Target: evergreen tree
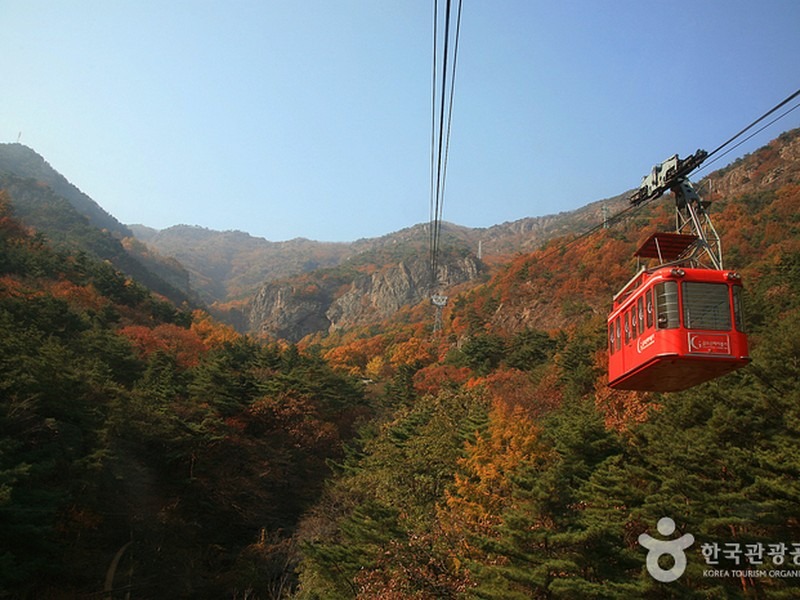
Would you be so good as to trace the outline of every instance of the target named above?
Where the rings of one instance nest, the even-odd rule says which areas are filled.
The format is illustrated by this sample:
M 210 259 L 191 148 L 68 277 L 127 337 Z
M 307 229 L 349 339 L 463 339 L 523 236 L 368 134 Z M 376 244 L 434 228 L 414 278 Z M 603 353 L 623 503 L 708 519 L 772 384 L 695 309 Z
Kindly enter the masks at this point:
M 513 478 L 512 498 L 502 514 L 495 535 L 488 536 L 484 542 L 485 559 L 474 566 L 474 574 L 479 583 L 474 595 L 487 598 L 561 598 L 587 597 L 588 586 L 575 586 L 577 578 L 596 583 L 603 575 L 597 571 L 598 562 L 591 560 L 598 545 L 596 532 L 587 530 L 579 520 L 586 503 L 582 489 L 597 468 L 621 451 L 615 435 L 607 430 L 592 403 L 575 401 L 554 413 L 543 422 L 540 436 L 541 450 L 531 455 L 529 460 Z

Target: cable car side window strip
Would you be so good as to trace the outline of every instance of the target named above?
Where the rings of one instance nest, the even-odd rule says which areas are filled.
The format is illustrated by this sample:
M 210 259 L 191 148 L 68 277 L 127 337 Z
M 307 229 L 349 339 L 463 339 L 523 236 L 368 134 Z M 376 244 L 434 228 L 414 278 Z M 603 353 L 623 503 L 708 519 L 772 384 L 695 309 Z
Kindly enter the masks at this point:
M 740 332 L 745 332 L 745 324 L 743 306 L 743 288 L 737 285 L 732 286 L 733 298 L 734 318 L 736 330 Z
M 641 296 L 637 301 L 637 309 L 639 325 L 639 330 L 640 334 L 644 332 L 645 328 L 644 307 L 644 301 Z
M 631 341 L 630 318 L 630 312 L 626 311 L 624 315 L 624 321 L 625 343 L 627 344 Z
M 656 303 L 657 325 L 658 329 L 669 329 L 679 327 L 680 323 L 679 314 L 678 291 L 677 283 L 673 281 L 667 281 L 656 284 L 655 289 Z

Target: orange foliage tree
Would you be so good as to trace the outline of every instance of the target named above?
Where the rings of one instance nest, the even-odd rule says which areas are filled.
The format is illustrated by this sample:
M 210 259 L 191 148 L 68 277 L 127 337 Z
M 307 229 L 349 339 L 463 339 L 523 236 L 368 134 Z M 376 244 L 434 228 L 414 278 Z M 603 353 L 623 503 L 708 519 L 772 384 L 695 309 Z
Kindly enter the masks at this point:
M 519 406 L 533 416 L 540 416 L 559 406 L 562 399 L 560 394 L 547 393 L 550 387 L 547 375 L 542 376 L 538 383 L 534 382 L 526 372 L 511 368 L 500 368 L 485 377 L 477 378 L 470 381 L 469 386 L 482 386 L 490 395 L 493 405 L 505 407 L 505 411 L 514 410 Z
M 101 295 L 92 284 L 81 286 L 65 280 L 61 280 L 53 283 L 50 287 L 50 291 L 52 295 L 82 309 L 87 309 L 97 311 L 110 304 L 109 300 Z
M 129 339 L 140 355 L 146 358 L 155 352 L 160 351 L 173 356 L 180 367 L 185 368 L 196 366 L 199 362 L 201 355 L 207 351 L 207 347 L 197 333 L 189 329 L 185 329 L 173 324 L 162 324 L 152 328 L 136 325 L 125 326 L 119 332 Z
M 210 349 L 218 347 L 226 343 L 232 342 L 241 337 L 232 326 L 226 325 L 215 320 L 207 313 L 199 309 L 192 312 L 192 322 L 190 329 L 194 334 L 198 336 L 205 346 Z
M 452 488 L 446 492 L 446 500 L 438 515 L 445 531 L 456 539 L 462 539 L 463 550 L 467 556 L 476 556 L 478 549 L 469 541 L 477 536 L 494 536 L 501 521 L 501 515 L 511 500 L 514 473 L 522 466 L 535 460 L 544 458 L 549 452 L 539 440 L 540 428 L 537 422 L 544 413 L 555 407 L 549 399 L 539 399 L 536 394 L 537 387 L 526 373 L 513 369 L 500 369 L 486 377 L 475 379 L 469 382 L 470 387 L 481 388 L 492 398 L 488 424 L 485 430 L 476 433 L 475 440 L 466 444 L 464 457 L 459 460 L 459 468 Z
M 462 551 L 465 556 L 476 557 L 481 553 L 473 542 L 476 537 L 494 536 L 501 521 L 501 515 L 511 500 L 513 476 L 520 467 L 540 458 L 545 458 L 549 452 L 539 440 L 540 429 L 535 418 L 525 405 L 515 402 L 507 402 L 503 399 L 493 402 L 486 430 L 478 433 L 474 442 L 466 444 L 465 455 L 459 462 L 459 470 L 455 475 L 453 487 L 445 493 L 445 504 L 439 511 L 439 518 L 444 530 L 455 539 L 462 539 Z
M 332 367 L 354 376 L 373 376 L 376 372 L 381 370 L 383 366 L 373 362 L 370 370 L 372 374 L 367 373 L 370 362 L 384 352 L 386 344 L 385 337 L 380 335 L 367 338 L 360 338 L 333 348 L 326 352 L 324 357 Z
M 435 349 L 429 341 L 418 337 L 413 337 L 408 340 L 400 343 L 395 346 L 391 354 L 390 362 L 394 367 L 416 365 L 427 365 L 435 360 Z
M 471 369 L 467 367 L 457 367 L 453 365 L 442 364 L 436 363 L 423 368 L 416 372 L 413 377 L 413 381 L 414 389 L 420 394 L 436 394 L 440 391 L 442 387 L 449 385 L 456 386 L 463 384 L 468 381 L 472 373 Z

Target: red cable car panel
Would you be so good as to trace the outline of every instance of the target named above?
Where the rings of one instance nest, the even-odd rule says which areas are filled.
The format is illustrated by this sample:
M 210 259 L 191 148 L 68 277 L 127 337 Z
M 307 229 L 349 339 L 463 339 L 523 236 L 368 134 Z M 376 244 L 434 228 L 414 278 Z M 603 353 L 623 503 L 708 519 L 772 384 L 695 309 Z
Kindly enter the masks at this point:
M 742 287 L 738 275 L 732 271 L 689 268 L 662 267 L 652 271 L 642 271 L 615 297 L 613 310 L 608 318 L 609 386 L 616 389 L 666 392 L 679 391 L 718 377 L 745 366 L 750 361 L 743 323 L 741 300 Z M 670 250 L 660 248 L 662 256 L 682 251 L 677 248 L 684 242 L 677 240 L 678 244 Z

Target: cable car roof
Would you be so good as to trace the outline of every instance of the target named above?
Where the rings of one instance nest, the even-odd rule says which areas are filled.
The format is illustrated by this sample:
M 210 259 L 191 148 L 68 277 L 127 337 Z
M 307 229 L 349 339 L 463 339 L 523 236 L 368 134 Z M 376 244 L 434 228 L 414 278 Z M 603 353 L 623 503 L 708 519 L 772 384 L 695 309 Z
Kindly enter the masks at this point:
M 657 258 L 662 261 L 671 261 L 680 258 L 685 252 L 689 248 L 698 240 L 698 236 L 692 235 L 664 232 L 657 232 L 648 237 L 645 241 L 633 255 L 645 258 Z

